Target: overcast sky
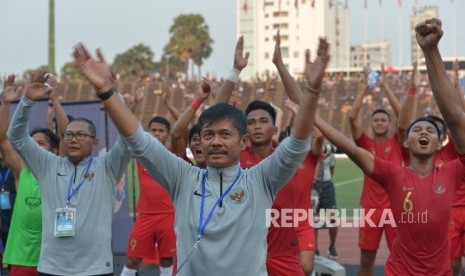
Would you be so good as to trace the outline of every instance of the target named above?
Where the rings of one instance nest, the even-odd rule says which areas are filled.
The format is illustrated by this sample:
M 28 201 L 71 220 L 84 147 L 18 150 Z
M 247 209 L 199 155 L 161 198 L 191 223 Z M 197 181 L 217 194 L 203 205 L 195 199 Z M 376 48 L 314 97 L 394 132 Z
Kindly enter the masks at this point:
M 169 41 L 168 30 L 175 16 L 185 13 L 201 13 L 210 27 L 210 34 L 214 41 L 212 54 L 205 64 L 203 71 L 223 76 L 227 74 L 232 66 L 232 59 L 236 36 L 236 0 L 173 0 L 169 1 L 149 0 L 55 0 L 56 44 L 56 67 L 58 71 L 65 62 L 70 61 L 72 48 L 77 42 L 82 41 L 91 49 L 102 48 L 108 60 L 112 61 L 115 55 L 124 51 L 136 44 L 143 43 L 151 47 L 155 54 L 156 61 L 160 58 L 164 45 Z M 48 62 L 47 54 L 48 28 L 48 0 L 0 0 L 0 75 L 11 73 L 19 74 L 26 69 L 35 68 Z M 399 65 L 399 40 L 398 13 L 400 12 L 402 24 L 402 63 L 407 66 L 410 62 L 409 17 L 416 0 L 403 0 L 402 7 L 398 7 L 398 0 L 383 0 L 381 9 L 378 0 L 368 0 L 368 41 L 375 41 L 381 39 L 381 19 L 383 19 L 385 38 L 392 41 L 392 64 Z M 443 22 L 445 34 L 440 46 L 443 56 L 453 56 L 453 25 L 454 11 L 456 14 L 456 26 L 460 26 L 461 32 L 457 31 L 457 47 L 455 55 L 465 57 L 465 33 L 462 28 L 465 24 L 465 0 L 455 0 L 455 10 L 450 0 L 418 0 L 419 5 L 434 4 L 439 5 L 439 15 Z M 364 42 L 364 0 L 349 0 L 351 18 L 350 23 L 350 39 L 352 45 Z M 307 6 L 299 8 L 310 8 L 308 0 Z M 314 0 L 327 2 L 328 0 Z

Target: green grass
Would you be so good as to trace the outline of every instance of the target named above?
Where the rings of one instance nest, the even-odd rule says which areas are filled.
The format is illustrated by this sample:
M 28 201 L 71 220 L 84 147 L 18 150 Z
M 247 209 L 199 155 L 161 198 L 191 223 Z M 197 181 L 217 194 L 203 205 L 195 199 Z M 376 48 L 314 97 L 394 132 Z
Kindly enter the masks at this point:
M 359 168 L 349 159 L 337 159 L 334 177 L 333 178 L 333 182 L 335 183 L 336 193 L 336 199 L 337 207 L 340 209 L 344 208 L 347 209 L 347 216 L 353 216 L 353 209 L 359 208 L 359 202 L 362 189 L 363 179 L 363 174 Z

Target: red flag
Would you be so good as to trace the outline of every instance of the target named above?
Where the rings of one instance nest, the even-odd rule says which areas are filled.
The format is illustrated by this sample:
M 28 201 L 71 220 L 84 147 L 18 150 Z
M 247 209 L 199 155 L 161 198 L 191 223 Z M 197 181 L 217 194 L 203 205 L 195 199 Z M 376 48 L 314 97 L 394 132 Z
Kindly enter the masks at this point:
M 243 10 L 246 14 L 248 10 L 248 6 L 247 1 L 249 0 L 245 0 L 243 6 Z
M 398 4 L 400 8 L 402 5 L 402 0 L 398 0 Z
M 311 0 L 311 7 L 314 8 L 315 6 L 315 0 Z

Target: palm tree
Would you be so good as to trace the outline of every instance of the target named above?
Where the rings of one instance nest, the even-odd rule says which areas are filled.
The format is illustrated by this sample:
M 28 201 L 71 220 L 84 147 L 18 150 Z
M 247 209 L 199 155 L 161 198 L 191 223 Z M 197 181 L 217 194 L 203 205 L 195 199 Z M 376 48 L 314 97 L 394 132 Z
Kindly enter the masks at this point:
M 213 41 L 210 36 L 208 27 L 202 15 L 198 14 L 186 14 L 177 16 L 169 30 L 171 36 L 169 42 L 164 48 L 165 56 L 172 56 L 176 57 L 184 63 L 185 63 L 185 69 L 187 70 L 188 61 L 191 60 L 192 66 L 197 65 L 199 69 L 199 75 L 200 77 L 201 68 L 204 59 L 208 58 L 212 51 L 211 44 L 212 46 Z

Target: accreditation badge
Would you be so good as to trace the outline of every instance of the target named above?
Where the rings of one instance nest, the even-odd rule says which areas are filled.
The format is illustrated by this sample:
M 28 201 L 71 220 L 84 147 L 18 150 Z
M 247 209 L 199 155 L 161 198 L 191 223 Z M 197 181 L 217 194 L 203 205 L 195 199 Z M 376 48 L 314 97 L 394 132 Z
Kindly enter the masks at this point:
M 75 230 L 76 212 L 76 208 L 57 208 L 56 211 L 55 230 L 55 234 L 54 232 L 55 237 L 71 237 L 75 235 Z
M 11 209 L 11 206 L 9 192 L 7 191 L 2 191 L 0 194 L 0 209 L 3 210 L 7 210 Z

